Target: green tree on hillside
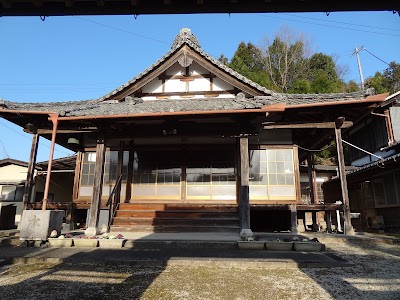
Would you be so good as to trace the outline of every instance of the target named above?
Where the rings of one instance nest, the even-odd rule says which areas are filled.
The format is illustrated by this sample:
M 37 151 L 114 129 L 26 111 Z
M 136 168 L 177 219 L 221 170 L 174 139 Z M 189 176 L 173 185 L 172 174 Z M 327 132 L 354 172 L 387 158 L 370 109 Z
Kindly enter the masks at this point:
M 255 82 L 256 82 L 265 87 L 271 87 L 270 81 L 265 71 L 265 61 L 263 57 L 260 49 L 251 43 L 247 43 L 241 42 L 238 47 L 232 59 L 229 63 L 228 66 L 244 76 Z

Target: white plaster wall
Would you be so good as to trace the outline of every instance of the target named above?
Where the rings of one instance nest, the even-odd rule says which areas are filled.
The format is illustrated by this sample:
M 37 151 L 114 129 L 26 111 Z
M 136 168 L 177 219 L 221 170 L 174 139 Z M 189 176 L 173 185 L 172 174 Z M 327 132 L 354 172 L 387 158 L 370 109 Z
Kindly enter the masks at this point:
M 186 90 L 186 83 L 182 81 L 175 79 L 173 80 L 167 80 L 165 83 L 165 92 L 185 92 Z
M 145 93 L 161 93 L 162 91 L 162 81 L 157 78 L 154 79 L 142 88 L 142 92 Z
M 216 91 L 220 91 L 233 90 L 234 88 L 235 87 L 219 78 L 214 78 L 213 81 L 213 90 Z
M 0 181 L 6 181 L 10 182 L 17 181 L 26 180 L 27 172 L 27 167 L 23 167 L 15 165 L 8 165 L 6 166 L 0 167 Z
M 166 75 L 172 75 L 170 76 L 179 75 L 183 75 L 185 72 L 185 68 L 181 67 L 178 62 L 177 62 L 165 71 Z
M 189 91 L 210 91 L 210 80 L 207 78 L 198 78 L 189 83 Z

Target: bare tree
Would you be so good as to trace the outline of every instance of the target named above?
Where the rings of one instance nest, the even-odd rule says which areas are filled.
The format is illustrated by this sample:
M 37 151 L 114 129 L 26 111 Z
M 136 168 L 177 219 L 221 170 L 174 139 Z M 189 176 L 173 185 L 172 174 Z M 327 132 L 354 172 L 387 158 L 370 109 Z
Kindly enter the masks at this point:
M 266 65 L 266 70 L 275 86 L 281 91 L 286 92 L 291 85 L 302 76 L 303 78 L 306 73 L 308 60 L 307 60 L 311 53 L 311 44 L 310 42 L 303 33 L 298 33 L 286 26 L 283 26 L 275 35 L 272 42 L 266 37 L 265 42 L 264 50 Z

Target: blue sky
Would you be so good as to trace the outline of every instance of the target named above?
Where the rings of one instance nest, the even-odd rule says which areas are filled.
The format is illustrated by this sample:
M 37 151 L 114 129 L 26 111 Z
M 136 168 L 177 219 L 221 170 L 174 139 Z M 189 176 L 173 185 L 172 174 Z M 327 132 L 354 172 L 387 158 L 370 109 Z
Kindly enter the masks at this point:
M 112 16 L 87 16 L 47 17 L 44 22 L 38 17 L 0 17 L 0 98 L 10 101 L 23 102 L 42 102 L 95 99 L 107 93 L 130 79 L 148 67 L 169 50 L 174 38 L 181 28 L 188 27 L 197 37 L 203 49 L 214 57 L 219 57 L 221 53 L 231 59 L 238 45 L 242 41 L 261 45 L 266 37 L 272 39 L 274 34 L 283 26 L 287 26 L 297 32 L 305 34 L 312 44 L 313 51 L 333 55 L 338 58 L 338 63 L 348 67 L 347 80 L 352 79 L 359 83 L 359 76 L 356 58 L 350 56 L 356 47 L 363 46 L 370 52 L 362 51 L 360 55 L 364 78 L 371 76 L 377 71 L 382 71 L 388 66 L 383 62 L 400 61 L 400 16 L 391 12 L 354 12 L 338 13 L 332 12 L 328 17 L 325 13 L 280 14 L 234 14 L 174 15 Z M 29 157 L 31 136 L 22 132 L 22 128 L 0 119 L 0 158 L 9 157 L 26 161 Z M 50 142 L 42 139 L 39 146 L 38 161 L 48 160 Z M 57 146 L 54 157 L 62 157 L 73 153 Z

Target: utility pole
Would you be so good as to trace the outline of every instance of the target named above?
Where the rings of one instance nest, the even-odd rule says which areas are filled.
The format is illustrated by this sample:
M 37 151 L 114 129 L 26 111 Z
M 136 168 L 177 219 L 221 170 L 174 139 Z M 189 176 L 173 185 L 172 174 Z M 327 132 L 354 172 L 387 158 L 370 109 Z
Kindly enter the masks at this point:
M 360 75 L 361 85 L 361 89 L 364 89 L 364 82 L 363 77 L 361 64 L 359 56 L 359 52 L 363 50 L 364 50 L 364 46 L 359 47 L 361 48 L 356 47 L 354 52 L 353 52 L 351 56 L 353 56 L 355 54 L 357 57 L 358 66 Z

